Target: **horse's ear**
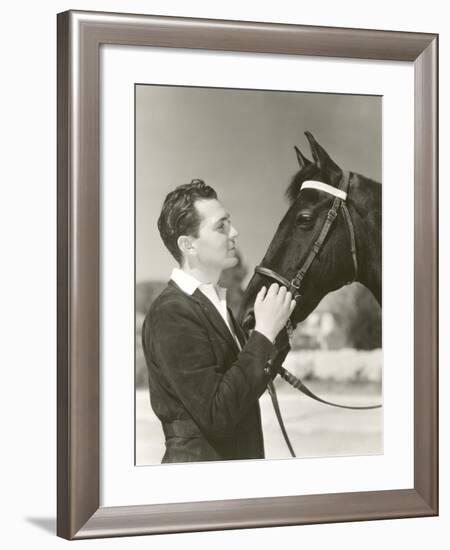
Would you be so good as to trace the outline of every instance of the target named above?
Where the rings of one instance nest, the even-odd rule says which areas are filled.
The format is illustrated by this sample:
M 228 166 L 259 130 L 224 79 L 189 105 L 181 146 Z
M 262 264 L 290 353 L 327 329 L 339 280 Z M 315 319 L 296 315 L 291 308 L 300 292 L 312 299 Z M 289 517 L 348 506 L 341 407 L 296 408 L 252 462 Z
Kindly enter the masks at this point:
M 317 165 L 322 173 L 330 174 L 335 175 L 343 173 L 340 168 L 331 158 L 325 150 L 315 139 L 309 131 L 306 131 L 305 134 L 307 138 L 310 145 L 314 161 Z
M 296 152 L 298 162 L 301 169 L 303 169 L 308 166 L 312 164 L 312 163 L 308 158 L 303 155 L 297 146 L 293 146 Z

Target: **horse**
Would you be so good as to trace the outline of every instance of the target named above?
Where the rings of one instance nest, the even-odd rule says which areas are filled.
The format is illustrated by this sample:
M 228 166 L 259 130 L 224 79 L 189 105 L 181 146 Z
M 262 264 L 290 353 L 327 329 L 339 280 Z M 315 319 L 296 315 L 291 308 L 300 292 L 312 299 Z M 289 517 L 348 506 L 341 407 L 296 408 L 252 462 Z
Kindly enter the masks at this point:
M 300 169 L 293 177 L 286 191 L 290 206 L 280 223 L 261 263 L 256 269 L 244 293 L 239 312 L 239 319 L 243 327 L 248 331 L 254 327 L 253 305 L 258 292 L 263 285 L 267 287 L 274 282 L 287 287 L 292 293 L 297 303 L 288 324 L 291 330 L 312 312 L 325 295 L 355 281 L 367 287 L 381 306 L 382 302 L 381 276 L 382 264 L 381 234 L 382 212 L 381 184 L 361 174 L 342 170 L 309 131 L 305 131 L 314 160 L 310 160 L 295 146 L 296 154 Z
M 253 305 L 257 294 L 262 286 L 276 282 L 288 288 L 296 302 L 296 306 L 284 330 L 280 332 L 275 342 L 275 353 L 270 361 L 269 373 L 273 369 L 294 387 L 315 400 L 332 406 L 349 409 L 375 409 L 382 405 L 362 406 L 352 406 L 333 403 L 317 396 L 298 379 L 281 366 L 290 349 L 289 337 L 297 324 L 305 319 L 315 308 L 325 295 L 355 281 L 367 287 L 381 306 L 382 300 L 381 277 L 382 260 L 381 239 L 382 209 L 381 184 L 358 173 L 342 170 L 308 130 L 306 134 L 314 161 L 310 161 L 296 146 L 295 148 L 300 169 L 294 176 L 286 192 L 290 205 L 279 225 L 263 259 L 251 279 L 244 293 L 239 312 L 239 321 L 248 333 L 254 326 Z M 268 388 L 279 424 L 291 455 L 296 456 L 284 426 L 273 381 L 269 381 Z

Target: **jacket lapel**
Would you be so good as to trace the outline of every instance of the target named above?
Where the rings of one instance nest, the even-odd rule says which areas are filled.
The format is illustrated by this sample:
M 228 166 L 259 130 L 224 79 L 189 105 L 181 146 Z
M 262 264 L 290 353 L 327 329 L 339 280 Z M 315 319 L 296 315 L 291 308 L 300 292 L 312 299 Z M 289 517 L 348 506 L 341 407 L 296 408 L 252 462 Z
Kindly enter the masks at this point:
M 240 352 L 237 344 L 224 320 L 217 309 L 207 297 L 197 288 L 191 297 L 191 298 L 198 303 L 206 314 L 208 320 L 214 328 L 233 348 L 236 352 Z
M 192 295 L 186 294 L 173 280 L 169 280 L 169 285 L 176 289 L 181 293 L 191 299 L 199 305 L 205 313 L 206 318 L 213 327 L 221 336 L 233 349 L 237 353 L 240 351 L 236 342 L 224 320 L 212 302 L 197 288 Z M 237 324 L 234 320 L 231 313 L 230 314 L 236 335 L 241 345 L 242 348 L 245 343 L 245 335 L 244 338 L 244 344 L 242 338 L 242 330 L 239 326 L 240 332 L 235 328 Z M 228 310 L 230 312 L 229 307 Z

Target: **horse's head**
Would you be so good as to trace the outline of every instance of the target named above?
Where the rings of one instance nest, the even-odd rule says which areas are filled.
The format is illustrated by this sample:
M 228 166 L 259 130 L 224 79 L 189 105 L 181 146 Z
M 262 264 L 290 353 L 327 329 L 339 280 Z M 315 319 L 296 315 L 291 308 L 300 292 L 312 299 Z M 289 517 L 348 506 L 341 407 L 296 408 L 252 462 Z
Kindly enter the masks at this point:
M 300 169 L 294 176 L 286 192 L 290 205 L 278 228 L 260 265 L 277 273 L 289 281 L 293 279 L 309 255 L 312 245 L 316 242 L 323 227 L 335 197 L 332 193 L 314 188 L 302 188 L 302 184 L 308 180 L 324 183 L 331 187 L 329 191 L 337 189 L 344 173 L 309 132 L 305 132 L 311 149 L 313 162 L 306 157 L 295 147 Z M 300 289 L 301 297 L 291 318 L 292 326 L 304 320 L 326 294 L 353 280 L 355 276 L 355 266 L 349 242 L 349 232 L 343 214 L 340 210 L 321 247 L 307 271 Z M 240 312 L 240 318 L 245 328 L 250 329 L 254 326 L 253 306 L 256 295 L 263 284 L 267 287 L 275 281 L 268 275 L 255 273 L 250 282 L 243 297 Z M 347 205 L 357 233 L 362 212 L 355 212 L 355 206 L 349 198 Z M 351 174 L 351 187 L 361 185 L 362 176 Z

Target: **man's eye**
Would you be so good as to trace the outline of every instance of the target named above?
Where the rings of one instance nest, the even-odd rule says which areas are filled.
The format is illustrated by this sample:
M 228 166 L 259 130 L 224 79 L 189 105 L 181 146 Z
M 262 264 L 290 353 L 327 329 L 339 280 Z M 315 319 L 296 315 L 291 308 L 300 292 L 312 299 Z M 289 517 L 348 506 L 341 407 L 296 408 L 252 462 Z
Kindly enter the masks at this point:
M 227 221 L 223 221 L 225 222 L 221 222 L 217 227 L 218 230 L 224 232 L 222 231 L 226 231 L 228 227 L 231 222 Z

